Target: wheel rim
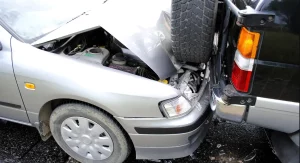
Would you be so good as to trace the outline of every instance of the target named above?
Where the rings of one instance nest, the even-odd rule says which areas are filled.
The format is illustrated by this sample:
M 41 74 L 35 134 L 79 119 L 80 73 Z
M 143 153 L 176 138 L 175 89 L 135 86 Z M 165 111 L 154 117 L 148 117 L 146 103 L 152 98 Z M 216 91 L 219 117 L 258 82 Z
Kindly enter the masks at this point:
M 96 160 L 102 160 L 108 158 L 112 154 L 113 150 L 113 142 L 111 138 L 104 128 L 95 122 L 89 119 L 82 117 L 69 117 L 62 122 L 61 129 L 61 134 L 65 142 L 73 151 L 82 156 L 89 159 Z

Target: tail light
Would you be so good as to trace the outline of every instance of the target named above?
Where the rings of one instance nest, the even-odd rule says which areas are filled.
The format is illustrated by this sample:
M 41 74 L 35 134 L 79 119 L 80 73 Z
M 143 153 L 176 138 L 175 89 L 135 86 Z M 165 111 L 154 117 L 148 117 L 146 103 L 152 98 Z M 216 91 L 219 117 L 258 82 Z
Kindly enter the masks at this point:
M 243 92 L 248 92 L 251 81 L 252 72 L 254 63 L 254 58 L 256 57 L 260 34 L 258 33 L 248 31 L 244 26 L 241 30 L 239 38 L 238 43 L 237 49 L 235 54 L 233 68 L 231 78 L 232 83 L 237 90 Z

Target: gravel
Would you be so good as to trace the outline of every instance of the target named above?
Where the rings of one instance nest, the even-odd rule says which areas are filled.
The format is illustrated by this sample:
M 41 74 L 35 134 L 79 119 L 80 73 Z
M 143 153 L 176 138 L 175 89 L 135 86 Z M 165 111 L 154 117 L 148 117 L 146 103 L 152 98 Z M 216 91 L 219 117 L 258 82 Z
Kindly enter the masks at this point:
M 183 163 L 187 162 L 192 163 L 197 163 L 201 162 L 208 163 L 255 163 L 264 162 L 281 163 L 272 151 L 272 148 L 269 142 L 264 129 L 256 126 L 244 123 L 240 124 L 229 122 L 219 120 L 217 117 L 210 126 L 209 132 L 200 147 L 191 155 L 180 159 L 158 160 L 135 160 L 132 155 L 125 163 L 153 163 L 157 162 L 164 163 Z M 12 163 L 16 162 L 21 163 L 46 163 L 67 163 L 78 163 L 77 161 L 71 158 L 65 153 L 60 148 L 55 142 L 53 138 L 51 138 L 45 142 L 41 140 L 35 128 L 4 121 L 0 121 L 0 163 Z

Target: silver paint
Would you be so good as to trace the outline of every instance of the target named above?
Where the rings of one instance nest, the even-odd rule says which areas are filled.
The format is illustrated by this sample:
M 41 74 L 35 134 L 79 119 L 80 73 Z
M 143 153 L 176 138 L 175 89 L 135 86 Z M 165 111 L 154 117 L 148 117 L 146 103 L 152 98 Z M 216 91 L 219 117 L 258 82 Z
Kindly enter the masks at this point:
M 171 119 L 161 118 L 117 118 L 117 119 L 125 129 L 128 133 L 135 147 L 136 155 L 137 159 L 164 159 L 184 157 L 190 155 L 199 145 L 206 134 L 209 124 L 204 123 L 194 130 L 189 132 L 176 134 L 139 134 L 134 130 L 134 127 L 154 127 L 158 125 L 163 126 L 166 128 L 172 128 L 178 126 L 185 126 L 193 124 L 198 118 L 202 116 L 204 110 L 211 108 L 202 109 L 201 111 L 195 108 L 194 110 L 187 115 L 183 117 Z M 207 121 L 211 121 L 213 115 L 207 117 Z
M 90 103 L 103 109 L 115 116 L 126 117 L 163 117 L 158 107 L 158 102 L 168 99 L 176 97 L 180 95 L 179 91 L 168 85 L 155 81 L 117 70 L 84 61 L 73 59 L 67 56 L 58 55 L 40 50 L 25 43 L 22 43 L 13 38 L 12 41 L 12 53 L 16 78 L 19 85 L 23 85 L 24 82 L 30 82 L 36 85 L 36 91 L 30 91 L 21 86 L 20 89 L 27 111 L 34 113 L 39 113 L 39 111 L 46 102 L 57 99 L 73 99 Z
M 246 121 L 249 123 L 275 130 L 287 133 L 292 133 L 298 130 L 299 130 L 299 103 L 272 99 L 257 97 L 256 103 L 255 106 L 250 106 Z
M 159 124 L 166 126 L 173 126 L 190 125 L 203 115 L 201 114 L 206 107 L 202 107 L 195 109 L 188 115 L 183 116 L 178 119 L 170 119 L 163 117 L 159 107 L 159 102 L 177 97 L 181 95 L 180 91 L 168 85 L 128 73 L 106 67 L 102 65 L 76 59 L 66 56 L 50 53 L 36 48 L 26 43 L 21 42 L 14 38 L 11 38 L 11 42 L 8 40 L 2 40 L 2 35 L 0 35 L 2 44 L 6 41 L 4 44 L 11 46 L 11 53 L 7 53 L 9 59 L 0 60 L 14 67 L 14 71 L 9 74 L 13 84 L 17 81 L 20 91 L 17 95 L 21 94 L 25 106 L 22 106 L 23 112 L 27 119 L 26 111 L 28 114 L 29 122 L 34 126 L 40 122 L 39 116 L 41 108 L 47 103 L 53 100 L 60 99 L 71 99 L 85 102 L 96 106 L 106 111 L 112 115 L 117 119 L 127 118 L 136 120 L 142 122 L 150 122 L 146 119 L 154 120 Z M 67 37 L 77 33 L 80 33 L 97 28 L 102 27 L 115 37 L 126 46 L 137 56 L 153 69 L 161 78 L 165 78 L 175 74 L 176 70 L 170 58 L 171 53 L 170 40 L 170 29 L 169 14 L 171 1 L 149 0 L 142 1 L 138 0 L 109 0 L 96 10 L 86 13 L 77 19 L 63 26 L 41 39 L 37 44 L 49 41 L 53 39 Z M 171 143 L 161 144 L 159 148 L 151 148 L 147 149 L 147 146 L 134 146 L 137 150 L 137 158 L 153 158 L 157 156 L 164 158 L 178 157 L 185 156 L 191 153 L 198 147 L 206 132 L 207 126 L 199 128 L 187 134 L 178 134 L 176 143 Z M 20 121 L 27 121 L 17 116 L 22 114 L 14 113 L 12 109 L 0 114 L 1 116 L 10 114 Z M 24 88 L 24 82 L 34 83 L 37 88 L 33 91 Z M 121 123 L 125 129 L 132 128 L 132 123 Z M 131 136 L 138 144 L 143 137 Z M 152 135 L 152 141 L 160 141 L 159 138 Z M 193 136 L 196 134 L 195 140 L 189 140 L 189 136 Z M 17 89 L 17 84 L 11 89 Z M 207 106 L 204 101 L 203 105 Z M 157 149 L 156 153 L 153 149 Z
M 6 103 L 8 103 L 21 106 L 21 108 L 14 108 L 3 105 L 0 105 L 0 117 L 4 118 L 25 122 L 23 123 L 28 123 L 29 121 L 21 98 L 20 93 L 18 89 L 14 75 L 13 64 L 11 54 L 11 50 L 10 43 L 11 35 L 4 29 L 0 25 L 0 35 L 1 39 L 0 40 L 3 48 L 0 52 L 0 101 Z
M 177 72 L 170 58 L 172 55 L 170 29 L 171 31 L 170 22 L 170 14 L 171 0 L 165 0 L 164 1 L 158 0 L 110 0 L 105 3 L 100 5 L 95 9 L 82 15 L 76 19 L 64 25 L 32 44 L 36 46 L 49 41 L 62 38 L 65 38 L 75 34 L 82 33 L 86 31 L 101 27 L 103 28 L 116 38 L 142 60 L 162 79 L 169 77 Z

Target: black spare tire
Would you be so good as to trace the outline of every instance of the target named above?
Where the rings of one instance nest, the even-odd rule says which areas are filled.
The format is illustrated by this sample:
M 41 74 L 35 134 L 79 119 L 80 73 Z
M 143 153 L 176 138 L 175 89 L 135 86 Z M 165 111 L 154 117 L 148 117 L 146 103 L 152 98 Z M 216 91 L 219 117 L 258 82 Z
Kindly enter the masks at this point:
M 204 63 L 208 61 L 210 57 L 212 50 L 212 46 L 213 42 L 215 25 L 217 6 L 217 0 L 172 0 L 171 26 L 171 30 L 172 48 L 174 55 L 177 60 L 182 61 L 197 63 Z

